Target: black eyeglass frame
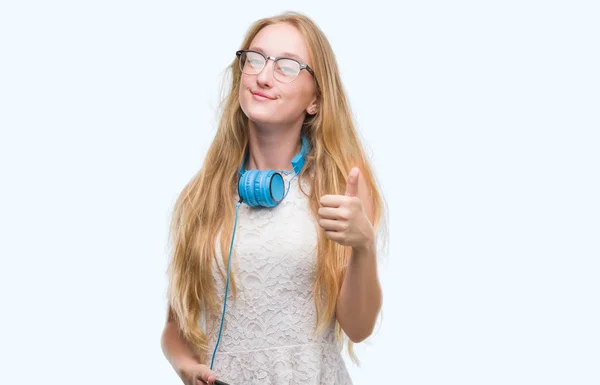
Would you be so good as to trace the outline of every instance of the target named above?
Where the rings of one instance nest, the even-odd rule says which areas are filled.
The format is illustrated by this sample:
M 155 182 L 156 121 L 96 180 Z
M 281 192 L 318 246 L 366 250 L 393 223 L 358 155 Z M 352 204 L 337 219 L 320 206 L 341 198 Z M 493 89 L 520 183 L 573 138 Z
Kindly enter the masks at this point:
M 250 52 L 258 54 L 264 57 L 265 61 L 265 67 L 268 60 L 272 60 L 275 64 L 278 60 L 283 59 L 290 60 L 294 61 L 298 63 L 300 67 L 300 71 L 306 70 L 316 79 L 314 72 L 308 65 L 296 59 L 287 57 L 275 57 L 266 55 L 262 52 L 251 50 L 238 50 L 236 53 L 237 59 L 241 59 L 241 54 Z M 301 73 L 299 71 L 298 75 Z M 298 77 L 296 76 L 294 80 Z

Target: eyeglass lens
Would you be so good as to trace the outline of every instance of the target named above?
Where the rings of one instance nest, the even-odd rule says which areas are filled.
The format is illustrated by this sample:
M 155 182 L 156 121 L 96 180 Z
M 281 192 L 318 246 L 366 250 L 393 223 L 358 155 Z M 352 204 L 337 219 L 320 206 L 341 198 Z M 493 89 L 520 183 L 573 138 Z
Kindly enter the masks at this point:
M 301 70 L 299 63 L 291 59 L 278 59 L 274 64 L 274 75 L 277 80 L 284 82 L 291 82 L 297 77 Z M 243 52 L 240 57 L 240 65 L 242 72 L 251 75 L 260 73 L 266 64 L 265 58 L 260 54 L 253 52 Z

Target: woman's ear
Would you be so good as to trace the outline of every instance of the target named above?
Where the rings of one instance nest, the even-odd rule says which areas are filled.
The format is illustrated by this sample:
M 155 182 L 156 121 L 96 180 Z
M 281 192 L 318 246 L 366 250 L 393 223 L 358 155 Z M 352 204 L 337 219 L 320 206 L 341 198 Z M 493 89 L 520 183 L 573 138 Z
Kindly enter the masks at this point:
M 306 110 L 307 114 L 311 115 L 315 115 L 318 111 L 318 102 L 315 100 L 308 106 Z

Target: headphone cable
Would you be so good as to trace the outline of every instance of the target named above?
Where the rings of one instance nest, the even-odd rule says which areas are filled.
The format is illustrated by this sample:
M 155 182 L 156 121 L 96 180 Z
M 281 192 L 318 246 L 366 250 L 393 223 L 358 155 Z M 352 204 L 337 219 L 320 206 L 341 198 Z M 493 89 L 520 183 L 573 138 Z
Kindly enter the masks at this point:
M 235 236 L 238 218 L 239 208 L 242 202 L 241 197 L 239 201 L 236 205 L 236 213 L 235 217 L 234 228 L 231 241 L 230 246 L 227 268 L 227 275 L 223 308 L 223 309 L 218 337 L 215 346 L 211 361 L 210 369 L 213 370 L 214 361 L 219 343 L 221 337 L 226 307 L 228 292 L 228 288 L 230 279 L 231 261 L 231 257 Z

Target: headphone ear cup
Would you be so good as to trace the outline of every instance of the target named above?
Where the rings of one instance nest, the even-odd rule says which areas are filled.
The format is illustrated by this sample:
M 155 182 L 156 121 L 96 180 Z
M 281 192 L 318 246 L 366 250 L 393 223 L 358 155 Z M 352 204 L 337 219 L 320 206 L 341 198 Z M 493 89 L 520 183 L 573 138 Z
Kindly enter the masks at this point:
M 283 176 L 279 172 L 275 172 L 270 176 L 269 191 L 269 195 L 272 201 L 274 206 L 280 203 L 285 195 L 285 186 Z
M 241 189 L 241 195 L 242 199 L 246 202 L 246 204 L 253 207 L 258 205 L 258 202 L 256 198 L 254 187 L 255 181 L 259 172 L 258 170 L 247 170 L 243 175 L 240 181 L 239 186 Z
M 254 193 L 258 204 L 264 207 L 272 207 L 276 206 L 278 202 L 274 202 L 271 192 L 271 188 L 272 178 L 275 173 L 275 170 L 264 170 L 260 172 L 255 181 L 254 187 L 255 187 Z
M 259 206 L 265 206 L 268 204 L 265 200 L 264 196 L 265 182 L 268 171 L 262 170 L 258 172 L 253 185 L 253 190 L 254 196 Z
M 283 199 L 284 193 L 284 182 L 281 174 L 273 170 L 247 170 L 240 178 L 238 184 L 238 194 L 247 205 L 254 207 L 258 206 L 269 207 L 274 207 Z

